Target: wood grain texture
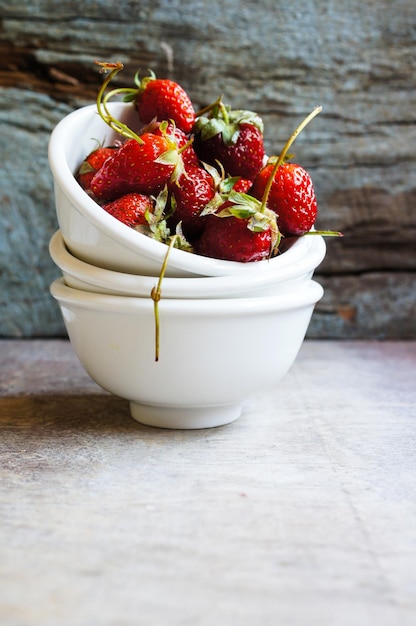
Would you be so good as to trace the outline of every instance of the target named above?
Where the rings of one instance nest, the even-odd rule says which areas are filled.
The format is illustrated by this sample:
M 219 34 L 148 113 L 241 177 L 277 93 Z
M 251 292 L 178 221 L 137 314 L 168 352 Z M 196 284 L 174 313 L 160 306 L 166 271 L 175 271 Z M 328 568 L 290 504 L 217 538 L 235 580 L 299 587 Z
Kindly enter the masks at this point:
M 156 73 L 179 81 L 189 92 L 196 106 L 204 105 L 222 93 L 231 106 L 256 109 L 264 118 L 268 153 L 276 154 L 299 121 L 317 104 L 323 104 L 323 111 L 298 139 L 293 148 L 296 159 L 312 172 L 320 208 L 318 227 L 343 230 L 345 238 L 329 245 L 329 253 L 318 274 L 324 278 L 327 291 L 316 312 L 327 321 L 315 324 L 313 333 L 322 336 L 416 337 L 414 277 L 416 270 L 416 180 L 415 173 L 416 147 L 415 10 L 413 0 L 371 2 L 287 2 L 271 0 L 260 2 L 225 0 L 221 2 L 138 1 L 102 2 L 21 2 L 16 6 L 0 1 L 2 21 L 0 34 L 1 70 L 0 144 L 4 172 L 1 182 L 0 287 L 1 291 L 0 336 L 52 336 L 64 332 L 60 315 L 48 292 L 48 285 L 57 274 L 47 254 L 47 243 L 56 226 L 51 181 L 46 154 L 48 137 L 55 124 L 70 110 L 94 100 L 100 79 L 94 67 L 94 59 L 121 60 L 127 68 L 118 81 L 129 85 L 136 70 L 152 67 Z M 347 329 L 339 313 L 352 293 L 348 307 L 367 300 L 369 304 Z M 391 297 L 406 301 L 408 316 L 404 324 Z M 385 321 L 382 328 L 374 319 L 374 311 L 381 311 Z M 333 307 L 334 315 L 326 315 L 327 307 Z
M 149 625 L 190 626 L 236 625 L 243 626 L 413 626 L 416 620 L 415 467 L 415 342 L 306 341 L 292 369 L 278 387 L 247 402 L 242 416 L 230 426 L 198 431 L 170 431 L 141 426 L 129 417 L 127 403 L 100 390 L 83 371 L 68 341 L 0 341 L 0 579 L 0 623 L 5 626 L 127 626 Z

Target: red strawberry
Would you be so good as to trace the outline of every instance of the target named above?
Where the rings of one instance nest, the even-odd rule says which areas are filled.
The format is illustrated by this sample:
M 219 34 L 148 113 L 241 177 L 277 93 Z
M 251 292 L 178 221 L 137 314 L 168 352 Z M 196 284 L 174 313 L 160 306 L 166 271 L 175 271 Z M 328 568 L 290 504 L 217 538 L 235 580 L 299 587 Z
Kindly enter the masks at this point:
M 142 132 L 148 132 L 162 136 L 167 136 L 175 142 L 182 157 L 183 163 L 185 167 L 190 166 L 199 166 L 199 161 L 189 136 L 174 124 L 171 122 L 162 122 L 152 121 L 142 129 Z
M 271 211 L 263 207 L 261 202 L 249 195 L 231 190 L 226 201 L 213 213 L 209 207 L 201 214 L 206 216 L 206 221 L 202 235 L 196 246 L 196 252 L 202 255 L 225 260 L 244 262 L 251 262 L 269 258 L 276 253 L 280 240 L 280 235 L 276 223 L 276 215 Z
M 277 214 L 277 222 L 280 232 L 286 236 L 295 236 L 303 234 L 311 229 L 317 217 L 317 204 L 313 184 L 309 173 L 299 165 L 291 163 L 283 163 L 277 169 L 270 190 L 267 201 L 267 206 Z M 268 164 L 263 168 L 254 181 L 251 194 L 258 199 L 262 199 L 267 183 L 273 173 L 274 164 Z
M 234 184 L 232 188 L 235 191 L 243 193 L 248 193 L 251 188 L 252 184 L 252 181 L 248 179 L 242 178 L 240 177 Z
M 167 120 L 172 120 L 179 129 L 186 133 L 191 131 L 195 121 L 195 112 L 190 97 L 182 87 L 177 83 L 168 79 L 157 79 L 154 73 L 150 71 L 150 76 L 143 78 L 141 81 L 136 73 L 135 80 L 138 89 L 126 98 L 131 99 L 134 95 L 136 105 L 140 118 L 144 123 L 148 123 L 155 118 L 160 121 Z
M 147 225 L 146 212 L 152 212 L 154 208 L 154 204 L 151 198 L 148 196 L 134 192 L 122 196 L 111 202 L 103 205 L 103 209 L 109 213 L 114 217 L 125 224 L 130 227 L 135 227 L 139 225 Z
M 115 147 L 102 147 L 100 146 L 90 153 L 81 164 L 78 170 L 76 177 L 79 183 L 84 190 L 89 191 L 90 189 L 91 182 L 95 174 L 102 166 L 108 157 L 114 154 Z
M 263 135 L 263 123 L 260 117 L 251 111 L 231 110 L 220 102 L 211 112 L 209 117 L 199 117 L 194 127 L 195 133 L 195 150 L 201 160 L 212 165 L 217 165 L 217 160 L 221 163 L 227 175 L 232 176 L 240 176 L 252 181 L 263 165 L 265 154 Z
M 216 184 L 214 179 L 208 171 L 198 166 L 189 166 L 177 182 L 170 185 L 170 189 L 172 194 L 172 203 L 174 212 L 172 221 L 176 224 L 182 221 L 182 227 L 185 237 L 191 242 L 200 236 L 203 229 L 205 220 L 200 215 L 205 206 L 213 199 L 216 189 Z
M 234 216 L 226 217 L 218 217 L 215 215 L 210 215 L 206 217 L 206 222 L 202 236 L 196 247 L 197 253 L 201 255 L 224 260 L 228 260 L 242 262 L 251 262 L 266 259 L 271 256 L 272 242 L 272 234 L 270 229 L 257 232 L 252 231 L 248 227 L 248 218 L 242 219 Z
M 177 152 L 176 145 L 167 138 L 149 133 L 145 133 L 139 136 L 140 142 L 136 139 L 129 139 L 109 158 L 91 180 L 91 188 L 94 194 L 100 199 L 112 200 L 120 196 L 133 191 L 145 194 L 157 194 L 168 181 L 180 163 L 180 158 Z

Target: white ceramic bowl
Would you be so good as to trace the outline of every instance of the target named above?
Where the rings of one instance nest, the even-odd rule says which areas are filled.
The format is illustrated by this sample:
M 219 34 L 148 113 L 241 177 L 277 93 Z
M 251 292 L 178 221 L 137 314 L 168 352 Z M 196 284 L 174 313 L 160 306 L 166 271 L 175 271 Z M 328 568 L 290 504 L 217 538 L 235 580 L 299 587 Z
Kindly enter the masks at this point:
M 51 284 L 51 293 L 59 303 L 70 340 L 80 361 L 88 373 L 101 387 L 130 402 L 131 415 L 139 422 L 158 427 L 191 429 L 211 427 L 226 424 L 240 417 L 245 399 L 277 384 L 291 367 L 302 344 L 315 304 L 323 294 L 323 288 L 313 280 L 303 283 L 292 293 L 260 298 L 193 300 L 161 299 L 160 304 L 160 345 L 159 360 L 155 361 L 155 325 L 153 303 L 150 299 L 98 294 L 69 288 L 61 277 Z
M 51 135 L 49 145 L 49 161 L 54 180 L 56 208 L 58 223 L 68 249 L 77 257 L 91 264 L 115 271 L 154 276 L 158 276 L 168 247 L 125 225 L 106 212 L 84 192 L 75 179 L 74 174 L 83 160 L 97 145 L 97 140 L 108 145 L 112 143 L 116 135 L 101 119 L 96 110 L 96 105 L 89 105 L 73 112 L 67 116 L 56 126 Z M 252 263 L 242 263 L 212 259 L 176 249 L 171 251 L 165 276 L 179 277 L 197 275 L 203 276 L 246 275 L 250 272 L 259 273 L 268 270 L 270 265 L 277 266 L 294 261 L 301 256 L 308 245 L 306 238 L 300 237 L 287 252 L 271 260 Z M 110 111 L 136 131 L 138 123 L 137 115 L 131 104 L 114 102 L 109 104 Z
M 286 266 L 270 267 L 270 271 L 253 274 L 235 276 L 175 278 L 165 277 L 162 283 L 162 297 L 173 298 L 215 298 L 260 296 L 294 289 L 300 281 L 311 279 L 315 269 L 322 261 L 325 255 L 326 246 L 322 237 L 315 235 L 307 237 L 308 241 L 304 251 L 304 256 Z M 157 283 L 159 277 L 152 277 L 115 272 L 91 265 L 73 256 L 67 248 L 59 229 L 51 238 L 49 246 L 50 255 L 55 263 L 61 270 L 68 286 L 92 292 L 141 297 L 149 297 L 153 288 Z

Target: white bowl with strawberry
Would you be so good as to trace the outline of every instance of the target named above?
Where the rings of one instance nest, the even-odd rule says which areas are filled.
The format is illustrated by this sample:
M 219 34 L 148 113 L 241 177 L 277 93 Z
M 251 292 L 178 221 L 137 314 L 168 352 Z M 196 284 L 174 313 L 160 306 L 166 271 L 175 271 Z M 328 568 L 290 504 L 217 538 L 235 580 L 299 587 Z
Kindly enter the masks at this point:
M 317 213 L 316 199 L 310 175 L 301 166 L 285 162 L 287 150 L 303 126 L 316 115 L 316 110 L 296 129 L 277 159 L 267 161 L 264 150 L 262 121 L 256 113 L 230 109 L 219 100 L 196 114 L 188 95 L 176 83 L 151 76 L 137 82 L 134 88 L 115 89 L 105 94 L 110 81 L 122 66 L 102 64 L 109 74 L 98 94 L 96 104 L 81 108 L 64 118 L 52 132 L 49 145 L 49 160 L 54 179 L 57 217 L 65 244 L 73 255 L 86 262 L 109 270 L 144 275 L 157 276 L 166 257 L 168 244 L 174 240 L 165 271 L 166 277 L 247 275 L 260 273 L 280 264 L 290 241 L 293 261 L 300 257 L 305 249 L 304 239 L 313 229 Z M 110 102 L 110 97 L 125 95 L 129 102 Z
M 94 381 L 105 389 L 129 402 L 132 417 L 141 423 L 158 427 L 180 429 L 208 428 L 226 424 L 240 417 L 247 399 L 277 385 L 292 365 L 301 346 L 315 305 L 322 295 L 323 288 L 314 281 L 305 281 L 293 292 L 262 297 L 211 299 L 162 299 L 159 303 L 160 334 L 156 340 L 154 306 L 151 299 L 92 293 L 68 287 L 60 277 L 51 285 L 51 293 L 60 305 L 70 340 L 81 363 Z
M 105 389 L 129 401 L 133 418 L 147 425 L 170 428 L 204 428 L 226 424 L 240 416 L 246 398 L 278 384 L 293 363 L 303 340 L 316 302 L 322 297 L 323 288 L 311 278 L 326 254 L 322 234 L 339 234 L 315 230 L 317 204 L 311 179 L 305 168 L 287 161 L 287 152 L 297 135 L 321 109 L 314 109 L 294 131 L 276 158 L 265 157 L 262 121 L 255 112 L 227 108 L 220 99 L 196 113 L 188 95 L 177 83 L 150 75 L 142 80 L 136 75 L 134 88 L 107 89 L 110 82 L 123 66 L 117 64 L 100 64 L 107 74 L 94 104 L 69 114 L 52 132 L 49 147 L 49 160 L 54 179 L 57 216 L 60 228 L 50 240 L 50 254 L 64 276 L 51 284 L 51 293 L 60 306 L 70 340 L 82 364 L 93 379 Z M 109 101 L 123 95 L 124 102 Z
M 293 260 L 293 250 L 280 256 L 281 264 L 271 265 L 269 270 L 256 274 L 234 276 L 196 277 L 180 278 L 164 277 L 161 289 L 164 298 L 203 298 L 254 297 L 296 289 L 300 281 L 310 280 L 316 268 L 322 261 L 325 255 L 326 245 L 322 236 L 304 238 L 302 256 Z M 60 269 L 68 286 L 86 291 L 119 295 L 142 297 L 150 297 L 152 291 L 158 283 L 159 276 L 147 276 L 116 272 L 89 264 L 79 259 L 70 253 L 59 230 L 51 238 L 49 248 L 51 258 Z

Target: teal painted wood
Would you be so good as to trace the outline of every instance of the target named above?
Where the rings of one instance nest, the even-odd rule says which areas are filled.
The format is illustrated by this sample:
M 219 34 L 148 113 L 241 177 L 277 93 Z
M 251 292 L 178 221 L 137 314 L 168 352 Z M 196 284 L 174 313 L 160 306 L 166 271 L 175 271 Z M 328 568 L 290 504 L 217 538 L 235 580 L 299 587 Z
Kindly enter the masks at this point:
M 57 227 L 54 211 L 52 181 L 47 162 L 47 139 L 55 124 L 70 110 L 94 100 L 100 78 L 93 63 L 94 59 L 121 60 L 126 68 L 118 81 L 129 85 L 136 70 L 152 67 L 158 75 L 176 79 L 188 90 L 196 106 L 208 103 L 221 93 L 232 106 L 256 109 L 264 119 L 268 154 L 278 153 L 295 126 L 317 104 L 323 104 L 323 112 L 306 128 L 293 147 L 296 159 L 309 169 L 315 183 L 320 209 L 318 227 L 343 230 L 344 240 L 330 243 L 327 258 L 319 270 L 327 292 L 317 311 L 309 333 L 319 337 L 416 336 L 415 293 L 416 252 L 415 181 L 416 142 L 415 11 L 412 0 L 374 2 L 296 1 L 267 0 L 263 2 L 227 0 L 220 2 L 144 1 L 96 2 L 20 2 L 18 8 L 1 0 L 0 48 L 4 64 L 1 73 L 0 144 L 3 174 L 0 186 L 0 336 L 22 337 L 59 335 L 64 332 L 60 314 L 48 293 L 49 282 L 58 274 L 47 253 L 48 239 Z M 405 302 L 406 320 L 397 314 L 395 300 Z M 344 322 L 348 306 L 362 312 Z

